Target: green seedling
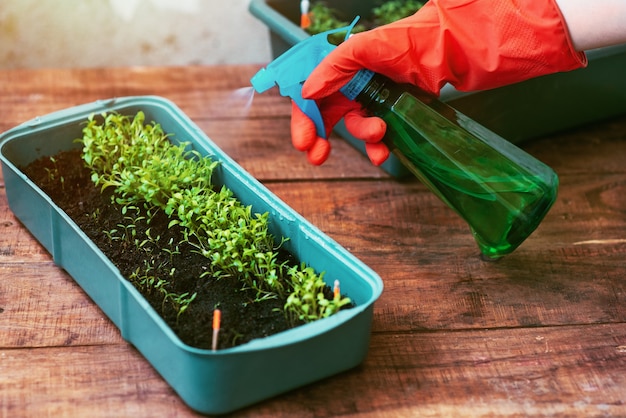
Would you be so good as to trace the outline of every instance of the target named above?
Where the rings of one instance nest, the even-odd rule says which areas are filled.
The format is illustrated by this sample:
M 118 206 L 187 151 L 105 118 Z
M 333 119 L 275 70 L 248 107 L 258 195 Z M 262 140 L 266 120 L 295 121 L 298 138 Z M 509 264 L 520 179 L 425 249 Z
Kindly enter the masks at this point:
M 294 321 L 298 320 L 308 322 L 327 317 L 339 311 L 342 307 L 351 304 L 350 299 L 334 293 L 333 299 L 327 299 L 324 293 L 326 285 L 323 279 L 323 274 L 317 275 L 314 270 L 302 264 L 300 267 L 295 266 L 290 268 L 290 272 L 292 279 L 293 291 L 289 296 L 285 305 L 285 310 L 292 316 L 290 320 Z
M 48 158 L 52 163 L 53 164 L 53 168 L 44 168 L 47 173 L 48 176 L 48 180 L 52 182 L 56 181 L 57 177 L 61 185 L 61 190 L 65 190 L 64 185 L 65 187 L 65 179 L 64 177 L 59 175 L 59 171 L 57 165 L 57 160 L 53 157 L 52 156 Z

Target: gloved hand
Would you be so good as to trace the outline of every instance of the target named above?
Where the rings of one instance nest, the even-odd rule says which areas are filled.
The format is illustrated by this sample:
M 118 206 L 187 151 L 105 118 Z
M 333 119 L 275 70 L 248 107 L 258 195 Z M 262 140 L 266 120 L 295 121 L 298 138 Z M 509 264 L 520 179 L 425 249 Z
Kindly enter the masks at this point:
M 390 153 L 381 141 L 385 131 L 385 123 L 377 117 L 368 117 L 357 103 L 348 101 L 338 90 L 348 82 L 358 70 L 366 68 L 400 83 L 410 83 L 436 96 L 447 82 L 462 91 L 490 89 L 551 73 L 571 70 L 585 66 L 587 62 L 585 54 L 574 49 L 566 25 L 554 0 L 430 0 L 415 15 L 366 32 L 355 34 L 329 54 L 310 75 L 302 89 L 302 97 L 316 100 L 329 133 L 342 116 L 351 134 L 365 141 L 368 155 L 375 165 L 381 165 Z M 291 127 L 292 141 L 296 148 L 307 153 L 310 162 L 317 165 L 322 164 L 331 152 L 328 140 L 317 137 L 313 123 L 297 107 L 293 106 Z
M 326 97 L 316 100 L 326 128 L 326 138 L 328 138 L 332 129 L 343 117 L 346 128 L 353 136 L 364 141 L 366 152 L 373 164 L 380 165 L 386 160 L 389 154 L 388 148 L 381 142 L 386 130 L 386 123 L 378 117 L 368 117 L 365 110 L 356 102 L 348 99 L 340 92 L 335 92 Z M 321 165 L 328 158 L 331 148 L 330 141 L 317 136 L 316 127 L 309 117 L 292 101 L 291 132 L 292 142 L 295 148 L 301 151 L 306 151 L 309 162 L 315 165 Z

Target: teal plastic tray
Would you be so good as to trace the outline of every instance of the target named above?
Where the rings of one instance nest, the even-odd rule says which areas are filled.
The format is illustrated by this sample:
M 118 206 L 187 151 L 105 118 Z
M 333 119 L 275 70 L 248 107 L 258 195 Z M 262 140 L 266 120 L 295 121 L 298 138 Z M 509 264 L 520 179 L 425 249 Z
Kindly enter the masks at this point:
M 518 144 L 526 140 L 546 135 L 626 113 L 626 45 L 588 51 L 589 64 L 587 68 L 540 77 L 515 84 L 491 90 L 461 93 L 448 84 L 441 90 L 441 99 L 459 111 L 513 143 Z M 298 42 L 310 36 L 298 26 L 300 15 L 299 2 L 291 0 L 251 0 L 248 11 L 269 27 L 272 56 L 277 57 Z M 356 16 L 369 16 L 375 0 L 326 0 L 328 6 L 342 13 L 344 20 L 349 22 Z M 409 173 L 393 155 L 382 167 L 389 173 L 399 178 Z M 364 144 L 349 134 L 342 123 L 334 131 L 364 153 Z
M 0 157 L 10 209 L 52 255 L 55 263 L 66 270 L 121 331 L 122 337 L 134 345 L 191 408 L 206 414 L 226 413 L 357 366 L 365 359 L 368 350 L 373 307 L 383 288 L 380 277 L 346 250 L 290 208 L 225 154 L 173 103 L 159 97 L 130 97 L 100 101 L 68 109 L 32 120 L 0 135 Z M 134 287 L 120 275 L 118 270 L 62 210 L 18 169 L 36 159 L 78 146 L 73 140 L 81 136 L 82 124 L 90 114 L 111 111 L 133 116 L 139 109 L 146 113 L 146 121 L 157 121 L 175 140 L 191 142 L 196 150 L 222 162 L 214 177 L 217 185 L 227 185 L 244 204 L 253 206 L 253 211 L 270 214 L 271 232 L 278 237 L 290 237 L 284 248 L 318 271 L 327 271 L 326 278 L 341 277 L 342 290 L 357 306 L 328 318 L 233 348 L 215 351 L 194 348 L 183 343 Z

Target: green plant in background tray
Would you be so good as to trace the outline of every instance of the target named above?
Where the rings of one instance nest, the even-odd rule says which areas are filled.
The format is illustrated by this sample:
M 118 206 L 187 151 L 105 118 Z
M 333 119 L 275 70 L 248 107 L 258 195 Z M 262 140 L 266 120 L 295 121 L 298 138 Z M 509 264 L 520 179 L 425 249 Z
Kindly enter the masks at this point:
M 353 28 L 352 33 L 356 33 L 396 21 L 413 14 L 423 6 L 424 2 L 413 0 L 390 0 L 392 1 L 377 2 L 380 4 L 373 8 L 371 16 L 363 16 L 360 22 Z M 305 30 L 312 35 L 334 29 L 348 26 L 355 16 L 344 16 L 335 9 L 328 6 L 326 2 L 320 1 L 312 2 L 311 11 L 311 25 Z M 333 34 L 329 39 L 331 43 L 338 44 L 343 40 L 344 34 Z

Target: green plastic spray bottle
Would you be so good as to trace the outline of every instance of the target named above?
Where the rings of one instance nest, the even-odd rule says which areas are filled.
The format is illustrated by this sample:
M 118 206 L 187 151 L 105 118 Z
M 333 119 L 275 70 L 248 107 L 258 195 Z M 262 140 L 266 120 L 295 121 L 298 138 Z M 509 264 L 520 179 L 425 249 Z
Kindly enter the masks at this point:
M 536 229 L 556 199 L 558 187 L 558 177 L 552 169 L 529 154 L 444 103 L 412 86 L 398 84 L 383 76 L 365 69 L 360 71 L 340 90 L 347 97 L 360 103 L 373 114 L 382 118 L 388 124 L 384 141 L 401 162 L 434 193 L 468 223 L 483 257 L 487 259 L 496 259 L 512 252 Z M 350 26 L 318 34 L 297 44 L 260 71 L 250 80 L 257 93 L 278 85 L 282 95 L 290 97 L 315 124 L 319 137 L 325 137 L 325 128 L 315 101 L 303 99 L 301 95 L 302 84 L 319 63 L 335 46 L 328 42 L 328 34 L 344 31 L 348 34 L 356 20 Z

